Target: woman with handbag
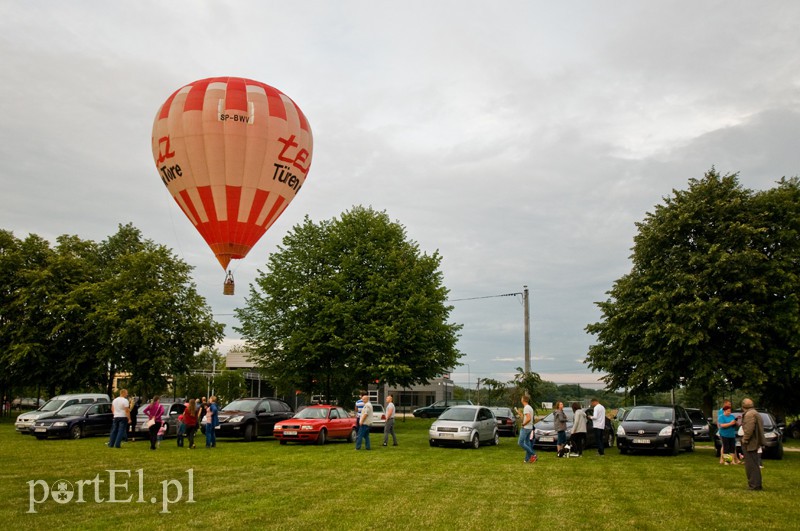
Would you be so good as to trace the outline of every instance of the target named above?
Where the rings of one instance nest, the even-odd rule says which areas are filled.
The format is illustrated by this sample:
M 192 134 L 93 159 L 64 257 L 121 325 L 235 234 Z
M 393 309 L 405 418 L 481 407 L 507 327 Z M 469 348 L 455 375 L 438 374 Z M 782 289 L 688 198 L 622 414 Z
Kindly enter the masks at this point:
M 158 432 L 161 427 L 164 410 L 163 406 L 159 403 L 160 396 L 156 395 L 143 411 L 143 413 L 147 415 L 148 419 L 147 424 L 149 432 L 149 436 L 151 445 L 151 450 L 156 450 L 157 446 L 157 442 Z

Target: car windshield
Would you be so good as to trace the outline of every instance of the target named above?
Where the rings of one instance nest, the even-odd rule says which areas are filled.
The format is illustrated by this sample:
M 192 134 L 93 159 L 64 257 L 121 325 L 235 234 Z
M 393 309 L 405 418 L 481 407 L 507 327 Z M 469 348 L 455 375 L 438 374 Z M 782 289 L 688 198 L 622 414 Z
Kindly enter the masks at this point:
M 645 408 L 634 408 L 629 411 L 625 417 L 625 421 L 637 421 L 668 422 L 672 422 L 674 415 L 673 409 L 669 407 L 647 407 Z
M 477 410 L 469 408 L 454 407 L 447 410 L 439 416 L 439 420 L 464 421 L 473 421 Z
M 78 416 L 83 415 L 86 410 L 88 406 L 84 404 L 76 404 L 65 407 L 57 414 L 61 417 Z
M 64 400 L 49 400 L 43 407 L 42 405 L 41 411 L 56 411 L 64 404 Z
M 257 400 L 235 400 L 223 408 L 222 411 L 235 411 L 252 412 L 257 404 Z
M 702 412 L 698 410 L 686 410 L 689 416 L 693 423 L 699 424 L 703 424 L 707 422 Z
M 309 407 L 302 410 L 295 414 L 293 418 L 302 419 L 323 419 L 327 418 L 328 414 L 329 408 L 313 408 Z

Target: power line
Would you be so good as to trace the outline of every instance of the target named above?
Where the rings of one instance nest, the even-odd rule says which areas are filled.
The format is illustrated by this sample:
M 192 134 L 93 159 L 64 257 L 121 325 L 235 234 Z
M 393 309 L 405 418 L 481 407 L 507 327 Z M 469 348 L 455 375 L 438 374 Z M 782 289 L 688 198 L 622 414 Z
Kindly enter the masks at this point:
M 474 300 L 493 298 L 506 297 L 516 296 L 524 294 L 520 292 L 515 293 L 500 294 L 496 295 L 465 298 L 457 299 L 450 299 L 445 302 L 454 302 Z

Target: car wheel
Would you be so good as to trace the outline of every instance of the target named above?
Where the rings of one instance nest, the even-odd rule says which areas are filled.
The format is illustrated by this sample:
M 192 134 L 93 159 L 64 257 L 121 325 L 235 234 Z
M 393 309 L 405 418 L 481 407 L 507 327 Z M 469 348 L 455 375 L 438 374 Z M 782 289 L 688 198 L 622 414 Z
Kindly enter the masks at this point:
M 245 426 L 244 437 L 245 441 L 250 442 L 255 441 L 257 437 L 255 424 L 249 424 Z
M 478 434 L 477 433 L 473 435 L 470 446 L 473 449 L 478 449 L 480 446 L 480 442 Z
M 47 436 L 45 435 L 36 435 L 37 440 L 46 440 L 47 438 Z
M 492 441 L 492 445 L 497 446 L 500 444 L 500 440 L 499 433 L 496 431 L 495 431 L 493 440 Z
M 434 447 L 438 446 L 438 443 L 434 440 L 429 440 L 429 443 L 430 447 Z
M 281 439 L 279 442 L 280 445 L 286 445 L 287 443 L 287 441 Z
M 628 454 L 628 449 L 623 447 L 620 447 L 619 450 L 620 454 L 624 455 Z
M 780 444 L 770 453 L 771 457 L 777 460 L 781 460 L 783 458 L 784 452 L 783 446 L 784 445 Z
M 70 430 L 69 435 L 70 433 L 70 438 L 75 439 L 79 439 L 83 437 L 81 426 L 78 425 L 74 425 Z
M 673 440 L 673 444 L 672 448 L 671 455 L 676 456 L 677 456 L 680 450 L 680 441 L 679 436 L 676 435 Z
M 351 432 L 347 440 L 350 443 L 354 443 L 357 437 L 357 433 L 355 427 Z
M 612 448 L 614 445 L 614 434 L 613 432 L 609 432 L 607 437 L 606 446 L 608 448 Z
M 326 443 L 327 439 L 327 433 L 325 429 L 322 429 L 319 434 L 317 439 L 316 442 L 317 445 L 323 445 Z
M 695 448 L 695 443 L 694 438 L 691 438 L 689 447 L 687 447 L 686 451 L 689 452 L 694 452 Z

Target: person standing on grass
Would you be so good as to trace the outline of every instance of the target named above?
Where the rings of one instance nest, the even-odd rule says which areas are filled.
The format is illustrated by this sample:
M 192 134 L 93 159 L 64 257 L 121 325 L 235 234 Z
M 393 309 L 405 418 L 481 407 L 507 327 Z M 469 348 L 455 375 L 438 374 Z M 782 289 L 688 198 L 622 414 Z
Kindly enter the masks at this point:
M 523 396 L 521 400 L 523 405 L 523 408 L 520 433 L 518 441 L 518 445 L 525 450 L 525 454 L 524 463 L 535 463 L 538 457 L 533 447 L 532 439 L 534 414 L 533 408 L 529 405 L 529 396 Z
M 556 404 L 553 414 L 554 422 L 554 429 L 557 434 L 557 443 L 556 447 L 557 451 L 557 457 L 561 457 L 564 455 L 562 451 L 567 442 L 566 438 L 567 416 L 563 409 L 564 407 L 563 402 L 559 401 Z
M 734 464 L 741 464 L 735 450 L 736 444 L 737 420 L 735 416 L 731 414 L 731 403 L 726 401 L 719 413 L 717 421 L 718 431 L 721 441 L 720 460 L 720 464 L 729 464 L 725 459 L 726 455 L 731 455 L 731 459 Z
M 578 402 L 574 402 L 570 405 L 573 411 L 573 425 L 571 438 L 572 442 L 572 447 L 570 455 L 573 457 L 581 457 L 582 455 L 587 433 L 587 418 L 585 413 Z
M 599 403 L 597 398 L 591 398 L 591 404 L 593 408 L 593 412 L 591 418 L 593 425 L 593 431 L 597 446 L 598 456 L 604 456 L 604 435 L 606 418 L 605 415 L 605 409 L 603 405 Z
M 198 420 L 199 412 L 197 408 L 195 399 L 190 399 L 190 400 L 183 414 L 183 422 L 185 426 L 186 436 L 188 439 L 190 449 L 195 449 L 194 439 L 198 426 Z
M 393 441 L 393 446 L 398 446 L 397 439 L 394 428 L 395 422 L 395 415 L 396 409 L 393 403 L 393 396 L 389 394 L 386 398 L 386 419 L 384 427 L 384 431 L 383 446 L 387 446 L 389 435 L 391 434 Z
M 157 394 L 148 405 L 144 408 L 143 413 L 147 415 L 148 419 L 148 426 L 150 443 L 151 443 L 150 449 L 156 451 L 158 439 L 157 440 L 158 433 L 161 427 L 164 410 L 163 406 L 159 402 L 160 398 Z
M 113 417 L 112 431 L 109 437 L 108 446 L 114 448 L 120 448 L 122 440 L 126 438 L 127 429 L 130 419 L 130 405 L 127 396 L 128 394 L 127 389 L 122 389 L 118 397 L 114 399 L 111 406 Z
M 358 399 L 355 403 L 356 423 L 356 428 L 358 429 L 360 425 L 360 419 L 363 407 L 365 402 L 363 397 L 367 393 L 361 391 Z
M 745 454 L 745 467 L 749 490 L 762 490 L 762 477 L 760 467 L 760 457 L 759 452 L 766 443 L 764 432 L 763 420 L 760 414 L 754 407 L 753 401 L 746 397 L 742 402 L 742 408 L 744 411 L 742 422 L 743 437 L 742 438 L 742 447 Z
M 216 447 L 216 437 L 215 428 L 219 425 L 218 408 L 216 403 L 217 401 L 217 396 L 211 396 L 208 403 L 206 417 L 207 417 L 206 430 L 206 448 L 212 448 Z
M 357 450 L 361 450 L 362 440 L 364 441 L 366 450 L 370 450 L 370 429 L 373 418 L 373 408 L 368 395 L 362 395 L 363 406 L 359 418 L 359 425 L 355 448 Z

